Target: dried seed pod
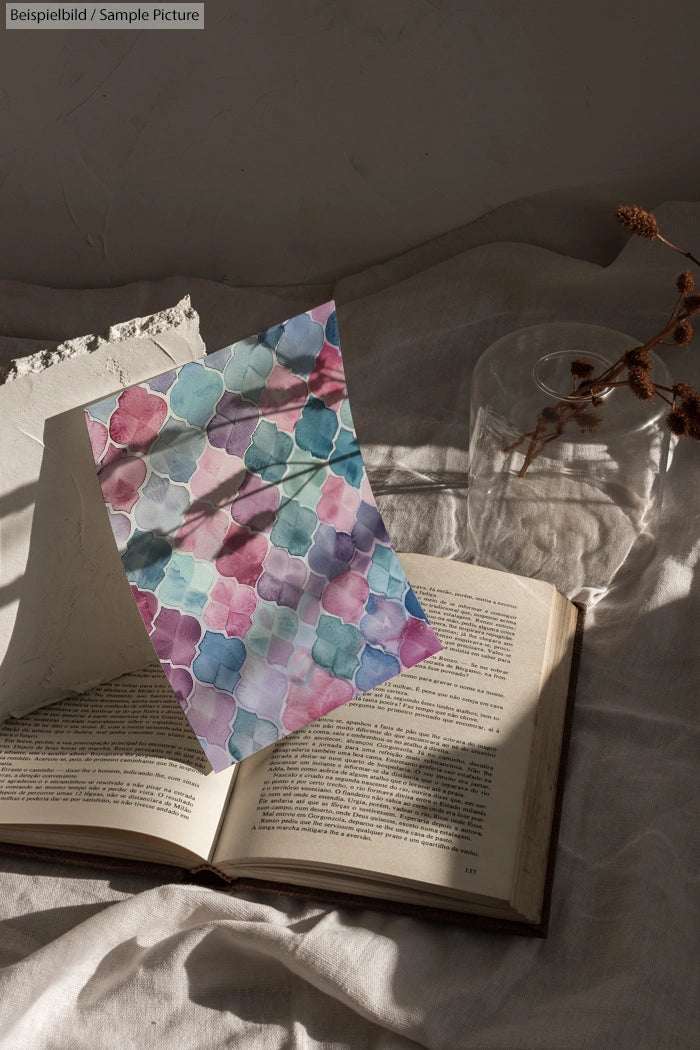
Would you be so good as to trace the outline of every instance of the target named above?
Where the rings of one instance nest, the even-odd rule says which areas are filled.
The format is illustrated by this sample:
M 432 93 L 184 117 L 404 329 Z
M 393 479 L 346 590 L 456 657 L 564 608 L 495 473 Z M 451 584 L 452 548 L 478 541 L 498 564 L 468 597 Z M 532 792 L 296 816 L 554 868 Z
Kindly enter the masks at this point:
M 628 380 L 628 385 L 631 391 L 642 401 L 650 400 L 655 395 L 655 385 L 650 379 L 646 369 L 635 366 L 629 369 Z
M 575 378 L 586 379 L 590 378 L 593 374 L 594 370 L 594 365 L 589 361 L 582 359 L 576 359 L 571 364 L 571 373 Z
M 620 205 L 617 210 L 617 217 L 621 224 L 634 233 L 651 241 L 658 235 L 658 225 L 654 214 L 636 205 Z
M 693 327 L 688 320 L 684 320 L 675 327 L 673 334 L 673 339 L 676 344 L 680 346 L 685 346 L 690 342 L 693 336 Z

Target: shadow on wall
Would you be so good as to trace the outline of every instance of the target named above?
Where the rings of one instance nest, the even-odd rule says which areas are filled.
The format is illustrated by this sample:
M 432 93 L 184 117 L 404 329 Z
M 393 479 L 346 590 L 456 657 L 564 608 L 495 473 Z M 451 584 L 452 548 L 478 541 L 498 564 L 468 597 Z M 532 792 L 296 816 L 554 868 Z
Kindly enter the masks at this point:
M 694 36 L 676 28 L 696 15 L 690 0 L 678 2 L 672 20 L 630 18 L 624 8 L 595 0 L 581 9 L 564 5 L 464 4 L 457 0 L 385 0 L 372 4 L 315 3 L 268 6 L 207 0 L 203 31 L 104 30 L 6 31 L 0 35 L 0 214 L 4 245 L 0 276 L 63 287 L 116 285 L 139 278 L 184 274 L 249 286 L 334 280 L 460 226 L 510 201 L 566 187 L 587 187 L 588 208 L 635 196 L 650 207 L 662 200 L 695 196 L 700 143 L 686 132 L 687 101 L 696 88 Z M 655 78 L 638 75 L 656 53 L 674 55 L 674 76 Z M 503 238 L 539 230 L 537 207 L 524 222 L 504 217 Z M 561 198 L 549 215 L 550 230 L 558 227 Z

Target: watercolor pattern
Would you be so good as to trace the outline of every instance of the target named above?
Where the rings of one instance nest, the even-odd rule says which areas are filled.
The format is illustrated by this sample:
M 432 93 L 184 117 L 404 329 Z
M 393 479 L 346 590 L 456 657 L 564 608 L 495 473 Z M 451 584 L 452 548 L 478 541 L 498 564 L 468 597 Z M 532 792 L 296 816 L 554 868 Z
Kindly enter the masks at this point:
M 133 596 L 163 669 L 214 770 L 228 767 L 441 649 L 391 546 L 366 476 L 348 402 L 334 306 L 331 302 L 90 406 L 85 415 L 103 496 Z

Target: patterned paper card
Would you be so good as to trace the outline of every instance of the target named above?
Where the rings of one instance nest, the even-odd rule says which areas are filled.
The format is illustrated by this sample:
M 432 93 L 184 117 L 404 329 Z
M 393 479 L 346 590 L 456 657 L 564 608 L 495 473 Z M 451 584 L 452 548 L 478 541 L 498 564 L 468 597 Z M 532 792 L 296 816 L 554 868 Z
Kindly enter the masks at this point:
M 131 589 L 160 662 L 213 768 L 218 771 L 271 743 L 441 649 L 392 548 L 365 474 L 348 402 L 334 306 L 331 302 L 208 356 L 175 369 L 88 407 L 86 418 L 103 496 Z

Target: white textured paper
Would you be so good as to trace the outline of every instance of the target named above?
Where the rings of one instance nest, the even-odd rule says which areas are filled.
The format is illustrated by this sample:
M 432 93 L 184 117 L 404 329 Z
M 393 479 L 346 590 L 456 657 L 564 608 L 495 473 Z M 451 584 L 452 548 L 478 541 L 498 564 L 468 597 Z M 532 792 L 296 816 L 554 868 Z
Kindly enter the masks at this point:
M 9 364 L 0 387 L 0 595 L 0 718 L 23 713 L 147 663 L 153 657 L 152 648 L 130 594 L 104 510 L 80 406 L 205 354 L 197 315 L 186 297 L 172 309 L 112 327 L 106 336 L 91 335 L 61 344 L 58 349 Z

